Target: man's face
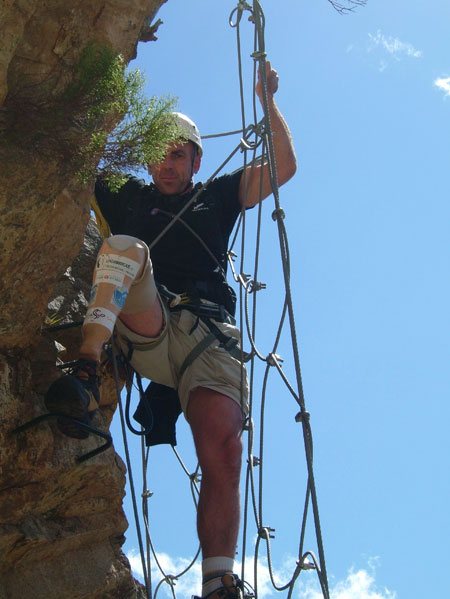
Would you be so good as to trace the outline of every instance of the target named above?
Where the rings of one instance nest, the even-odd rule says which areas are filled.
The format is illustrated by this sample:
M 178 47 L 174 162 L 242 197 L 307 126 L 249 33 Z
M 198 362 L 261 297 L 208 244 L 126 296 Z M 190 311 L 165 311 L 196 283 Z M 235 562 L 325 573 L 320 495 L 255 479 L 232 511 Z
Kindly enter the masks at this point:
M 152 176 L 155 185 L 161 193 L 166 195 L 177 194 L 184 192 L 193 175 L 197 173 L 199 169 L 201 160 L 200 156 L 196 153 L 194 144 L 190 142 L 185 142 L 171 145 L 163 161 L 156 165 L 149 165 L 148 171 Z

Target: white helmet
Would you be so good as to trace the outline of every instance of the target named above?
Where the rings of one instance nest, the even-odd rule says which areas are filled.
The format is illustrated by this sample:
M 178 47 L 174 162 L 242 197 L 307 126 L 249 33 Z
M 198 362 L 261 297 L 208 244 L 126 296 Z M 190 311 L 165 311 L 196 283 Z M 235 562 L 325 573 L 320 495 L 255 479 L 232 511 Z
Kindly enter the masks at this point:
M 180 128 L 183 134 L 188 140 L 193 142 L 197 147 L 200 157 L 202 156 L 203 152 L 201 139 L 199 131 L 196 125 L 190 118 L 183 114 L 178 112 L 172 112 L 176 125 Z

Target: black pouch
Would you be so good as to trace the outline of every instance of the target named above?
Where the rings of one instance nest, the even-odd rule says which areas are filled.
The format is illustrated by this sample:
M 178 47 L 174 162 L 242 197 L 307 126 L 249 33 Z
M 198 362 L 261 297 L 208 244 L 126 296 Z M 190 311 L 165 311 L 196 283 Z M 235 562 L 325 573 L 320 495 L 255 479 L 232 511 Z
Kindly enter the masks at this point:
M 148 386 L 143 395 L 133 416 L 136 421 L 149 431 L 145 436 L 145 442 L 147 447 L 162 444 L 168 444 L 176 446 L 176 422 L 181 412 L 181 406 L 177 391 L 174 389 L 158 383 L 151 382 Z

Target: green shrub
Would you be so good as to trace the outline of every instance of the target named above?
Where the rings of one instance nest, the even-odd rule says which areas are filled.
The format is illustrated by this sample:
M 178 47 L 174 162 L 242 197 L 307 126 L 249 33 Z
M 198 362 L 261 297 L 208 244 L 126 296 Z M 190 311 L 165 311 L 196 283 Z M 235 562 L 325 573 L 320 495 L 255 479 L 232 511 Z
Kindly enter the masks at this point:
M 149 163 L 157 163 L 163 158 L 168 146 L 180 137 L 180 133 L 169 113 L 175 108 L 176 100 L 171 97 L 146 97 L 143 90 L 145 79 L 138 69 L 127 71 L 125 63 L 121 55 L 117 55 L 109 48 L 91 44 L 85 48 L 81 56 L 75 79 L 66 92 L 66 104 L 78 105 L 78 125 L 86 134 L 86 141 L 80 148 L 78 156 L 79 165 L 77 174 L 84 183 L 98 175 L 105 179 L 113 189 L 118 188 L 125 180 L 127 173 L 138 170 Z M 111 131 L 111 123 L 117 123 Z

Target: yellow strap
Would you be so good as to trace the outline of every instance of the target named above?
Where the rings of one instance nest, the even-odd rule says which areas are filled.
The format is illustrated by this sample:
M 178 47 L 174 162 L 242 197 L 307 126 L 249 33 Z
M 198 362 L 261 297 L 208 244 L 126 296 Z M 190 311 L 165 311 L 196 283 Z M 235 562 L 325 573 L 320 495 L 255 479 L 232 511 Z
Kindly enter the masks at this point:
M 107 238 L 111 235 L 111 231 L 108 224 L 103 215 L 100 209 L 96 200 L 94 194 L 91 198 L 91 208 L 94 212 L 96 219 L 97 225 L 100 233 L 103 239 Z

